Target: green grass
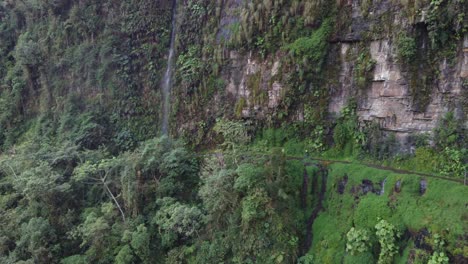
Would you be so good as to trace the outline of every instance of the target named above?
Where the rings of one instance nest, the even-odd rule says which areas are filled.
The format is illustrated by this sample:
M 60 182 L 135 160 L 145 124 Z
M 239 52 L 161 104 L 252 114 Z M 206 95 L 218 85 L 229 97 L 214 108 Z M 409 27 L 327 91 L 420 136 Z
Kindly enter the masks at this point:
M 316 220 L 313 227 L 313 245 L 311 252 L 319 263 L 373 263 L 372 254 L 364 254 L 357 256 L 349 256 L 345 251 L 346 239 L 345 235 L 352 226 L 366 229 L 371 233 L 375 233 L 374 227 L 379 217 L 385 219 L 397 227 L 403 233 L 406 229 L 413 233 L 426 227 L 432 234 L 437 233 L 442 234 L 448 243 L 447 250 L 454 251 L 457 239 L 468 232 L 468 214 L 466 207 L 468 192 L 468 187 L 461 184 L 437 179 L 428 178 L 428 189 L 422 197 L 419 193 L 419 182 L 422 176 L 396 173 L 367 167 L 363 165 L 353 164 L 340 164 L 336 163 L 330 165 L 330 172 L 328 180 L 326 197 L 324 202 L 325 212 L 322 212 Z M 352 186 L 359 185 L 363 179 L 368 179 L 376 183 L 380 182 L 387 177 L 384 195 L 380 196 L 370 192 L 356 200 L 351 193 Z M 341 195 L 337 192 L 338 181 L 346 174 L 350 177 L 346 186 L 345 194 Z M 411 242 L 401 249 L 402 254 L 394 259 L 399 263 L 404 263 L 410 249 L 414 247 Z M 392 191 L 397 180 L 402 180 L 402 189 L 399 194 Z M 406 244 L 399 240 L 400 245 Z M 374 241 L 374 245 L 379 244 Z

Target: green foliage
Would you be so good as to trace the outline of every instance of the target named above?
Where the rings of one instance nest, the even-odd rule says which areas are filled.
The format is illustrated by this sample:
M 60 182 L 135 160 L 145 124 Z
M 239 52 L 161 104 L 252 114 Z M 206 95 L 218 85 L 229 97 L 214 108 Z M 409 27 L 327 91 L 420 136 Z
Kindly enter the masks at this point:
M 118 264 L 129 264 L 134 263 L 134 259 L 135 259 L 132 253 L 132 251 L 129 245 L 125 245 L 125 246 L 121 248 L 117 255 L 115 259 L 115 263 Z
M 25 252 L 22 254 L 27 254 L 26 252 L 30 253 L 33 258 L 37 260 L 46 261 L 50 258 L 51 249 L 47 248 L 55 238 L 54 231 L 50 224 L 48 220 L 41 217 L 37 218 L 31 218 L 28 223 L 22 224 L 20 230 L 21 237 L 19 241 L 17 241 L 18 252 Z
M 182 80 L 182 84 L 185 88 L 187 92 L 191 92 L 196 90 L 196 86 L 200 80 L 204 69 L 204 63 L 201 59 L 199 53 L 200 55 L 200 47 L 194 45 L 189 47 L 187 53 L 180 54 L 177 60 L 177 69 L 179 72 Z
M 378 263 L 381 264 L 388 264 L 393 262 L 393 256 L 397 253 L 398 249 L 395 243 L 395 237 L 399 237 L 399 233 L 393 225 L 384 220 L 380 220 L 375 226 L 376 232 L 377 237 L 380 244 L 380 249 Z
M 239 192 L 246 193 L 250 190 L 256 187 L 263 179 L 264 172 L 263 168 L 257 166 L 253 164 L 242 164 L 237 168 L 236 172 L 238 176 L 234 184 L 234 189 Z
M 150 234 L 147 227 L 143 224 L 140 224 L 135 232 L 132 233 L 130 244 L 136 255 L 145 263 L 150 263 Z
M 247 76 L 246 85 L 249 90 L 252 94 L 252 100 L 254 104 L 261 104 L 267 101 L 268 99 L 268 95 L 267 91 L 263 90 L 261 85 L 262 83 L 262 73 L 263 72 L 259 71 L 255 73 Z
M 359 55 L 357 58 L 356 65 L 354 70 L 354 74 L 356 79 L 356 83 L 358 87 L 362 89 L 370 87 L 369 86 L 369 84 L 372 79 L 373 75 L 372 75 L 376 62 L 376 61 L 372 59 L 369 48 L 361 48 Z
M 298 259 L 298 263 L 301 264 L 311 264 L 315 263 L 312 261 L 314 260 L 313 255 L 308 254 L 304 256 L 303 256 Z
M 441 168 L 441 174 L 447 176 L 451 176 L 461 178 L 463 178 L 467 172 L 468 168 L 468 164 L 466 162 L 468 155 L 468 149 L 464 148 L 460 150 L 456 149 L 453 149 L 446 147 L 443 152 L 443 162 Z
M 237 146 L 246 144 L 252 140 L 244 123 L 240 122 L 230 121 L 223 119 L 217 119 L 216 125 L 214 126 L 213 130 L 218 133 L 222 135 L 224 139 L 222 146 L 228 149 L 231 149 Z
M 398 148 L 395 136 L 393 133 L 385 133 L 380 129 L 380 125 L 376 122 L 372 122 L 365 127 L 363 132 L 365 135 L 366 140 L 365 143 L 365 148 L 372 158 L 380 160 L 388 159 L 394 155 Z
M 217 221 L 219 218 L 223 217 L 225 213 L 235 207 L 237 203 L 237 194 L 233 192 L 233 187 L 235 176 L 235 171 L 227 169 L 221 169 L 216 167 L 216 161 L 209 161 L 209 165 L 205 163 L 201 176 L 201 186 L 199 191 L 199 195 L 203 201 L 204 208 L 208 212 L 210 217 Z
M 178 4 L 177 66 L 173 94 L 178 107 L 172 117 L 177 124 L 192 123 L 200 129 L 196 142 L 202 142 L 213 124 L 213 99 L 225 101 L 224 85 L 225 70 L 232 66 L 227 59 L 227 50 L 254 51 L 252 59 L 278 57 L 289 77 L 276 76 L 276 81 L 288 83 L 289 92 L 276 114 L 280 120 L 291 120 L 306 101 L 303 124 L 296 123 L 289 128 L 266 130 L 252 154 L 247 151 L 253 133 L 249 125 L 262 126 L 262 122 L 244 123 L 218 119 L 213 131 L 220 135 L 209 143 L 224 141 L 225 153 L 199 153 L 200 159 L 180 143 L 164 138 L 149 139 L 157 134 L 159 95 L 158 86 L 164 69 L 170 33 L 171 5 L 160 1 L 103 0 L 61 1 L 7 1 L 0 5 L 0 142 L 3 151 L 0 159 L 0 263 L 292 263 L 297 260 L 312 207 L 316 202 L 313 167 L 301 159 L 305 149 L 323 150 L 330 135 L 324 110 L 333 87 L 327 82 L 336 78 L 323 67 L 328 56 L 335 12 L 340 12 L 335 1 L 245 1 L 232 9 L 220 1 L 194 0 Z M 391 197 L 361 196 L 347 191 L 359 185 L 364 177 L 389 178 L 388 187 L 395 183 L 395 174 L 350 165 L 344 169 L 333 163 L 324 205 L 313 226 L 314 238 L 312 251 L 299 259 L 299 263 L 374 263 L 372 251 L 351 257 L 344 254 L 346 229 L 353 225 L 369 228 L 377 215 L 388 217 L 394 223 L 414 231 L 427 226 L 437 231 L 450 225 L 448 243 L 452 248 L 463 232 L 465 190 L 444 181 L 429 181 L 430 187 L 424 197 L 417 196 L 417 180 L 405 174 L 402 192 Z M 460 174 L 466 167 L 466 154 L 463 130 L 453 125 L 457 121 L 448 119 L 436 134 L 437 152 L 421 143 L 414 158 L 418 169 L 438 169 L 447 174 Z M 427 24 L 432 45 L 450 47 L 439 54 L 454 57 L 452 40 L 460 37 L 464 29 L 464 2 L 434 1 L 429 8 Z M 332 133 L 338 150 L 347 152 L 364 144 L 376 144 L 376 157 L 387 158 L 395 138 L 380 134 L 378 139 L 367 142 L 359 130 L 355 113 L 344 113 Z M 267 96 L 261 85 L 269 72 L 257 71 L 245 80 L 252 93 L 251 104 L 264 104 Z M 367 83 L 374 64 L 366 50 L 359 55 L 355 69 L 358 83 Z M 416 36 L 413 42 L 403 38 L 398 46 L 402 57 L 409 59 L 424 53 L 420 48 L 421 36 Z M 342 199 L 331 189 L 344 170 L 353 175 Z M 304 170 L 311 176 L 306 183 L 308 208 L 300 208 L 300 189 L 304 181 Z M 435 258 L 447 262 L 441 253 L 456 256 L 456 250 L 436 248 Z M 234 107 L 238 118 L 246 104 L 245 97 Z M 292 55 L 284 59 L 279 49 L 283 45 Z M 299 139 L 303 134 L 311 137 L 306 144 Z M 267 124 L 278 126 L 273 115 Z M 370 9 L 370 1 L 364 1 L 365 9 Z M 227 34 L 224 27 L 232 28 Z
M 439 150 L 441 150 L 447 147 L 457 147 L 461 143 L 463 143 L 462 138 L 461 139 L 463 129 L 459 121 L 455 117 L 454 112 L 448 112 L 445 116 L 441 118 L 437 127 L 434 132 L 435 142 Z
M 243 97 L 242 97 L 236 102 L 235 109 L 235 116 L 239 118 L 240 117 L 242 116 L 242 112 L 246 106 L 247 102 L 245 98 Z
M 42 62 L 41 53 L 41 49 L 38 43 L 33 40 L 28 32 L 27 32 L 18 37 L 18 41 L 15 52 L 15 57 L 18 62 L 23 65 L 33 67 L 31 66 L 36 66 Z
M 197 233 L 205 223 L 205 216 L 200 209 L 194 206 L 186 205 L 176 201 L 172 198 L 166 197 L 158 201 L 158 203 L 161 207 L 154 217 L 153 222 L 159 226 L 163 241 L 163 245 L 168 246 L 172 246 L 175 241 L 179 239 L 188 239 L 196 235 Z
M 347 238 L 346 251 L 352 253 L 350 254 L 355 255 L 367 251 L 369 246 L 369 236 L 366 230 L 356 229 L 353 226 L 348 232 L 346 235 Z
M 335 147 L 339 150 L 345 151 L 345 155 L 349 155 L 363 147 L 366 143 L 366 138 L 364 133 L 359 126 L 358 118 L 355 110 L 356 106 L 352 101 L 349 106 L 343 108 L 341 112 L 341 116 L 338 118 L 337 123 L 333 131 L 333 138 L 335 145 Z M 348 152 L 351 151 L 351 153 Z
M 320 67 L 324 61 L 325 57 L 327 53 L 328 45 L 328 38 L 332 31 L 333 22 L 329 19 L 323 21 L 320 27 L 315 31 L 314 31 L 310 37 L 303 37 L 299 38 L 289 45 L 288 44 L 287 48 L 294 56 L 306 59 Z
M 442 252 L 436 252 L 438 251 L 434 252 L 430 259 L 429 258 L 428 264 L 448 264 L 449 262 L 449 258 Z
M 466 4 L 464 0 L 452 2 L 445 0 L 431 0 L 429 6 L 427 22 L 428 25 L 429 37 L 431 41 L 431 46 L 436 49 L 445 45 L 454 37 L 459 38 L 464 31 L 465 33 L 468 27 L 466 23 Z
M 248 225 L 252 221 L 261 219 L 265 217 L 268 213 L 268 204 L 270 203 L 270 199 L 267 193 L 262 189 L 259 188 L 252 190 L 251 194 L 242 200 L 242 221 L 244 225 Z
M 88 262 L 86 256 L 78 255 L 75 255 L 67 257 L 63 259 L 62 259 L 60 263 L 63 264 L 87 264 Z
M 448 112 L 440 121 L 438 126 L 434 132 L 434 138 L 436 145 L 436 147 L 441 153 L 439 157 L 440 166 L 439 170 L 444 175 L 452 175 L 455 177 L 462 177 L 466 173 L 467 167 L 468 154 L 466 140 L 463 136 L 464 134 L 464 129 L 458 120 L 454 116 L 453 112 Z
M 359 230 L 375 230 L 377 216 L 385 219 L 394 226 L 395 230 L 411 230 L 410 237 L 403 236 L 399 239 L 395 236 L 393 241 L 396 247 L 406 247 L 401 255 L 397 253 L 393 257 L 394 263 L 405 263 L 410 259 L 423 263 L 427 263 L 433 251 L 444 252 L 449 256 L 461 255 L 462 250 L 458 245 L 465 244 L 460 239 L 465 232 L 463 221 L 467 191 L 466 187 L 459 183 L 427 177 L 428 189 L 422 197 L 419 192 L 420 177 L 416 175 L 398 173 L 387 170 L 383 170 L 354 163 L 345 163 L 335 162 L 329 165 L 329 173 L 327 179 L 327 189 L 324 204 L 324 209 L 316 218 L 313 225 L 313 246 L 307 254 L 314 255 L 314 263 L 377 263 L 380 249 L 377 236 L 373 235 L 369 237 L 369 241 L 372 245 L 367 252 L 356 255 L 346 254 L 347 234 L 352 226 Z M 444 234 L 445 249 L 436 249 L 433 245 L 431 250 L 417 249 L 413 242 L 418 231 L 426 228 L 433 233 Z M 384 194 L 379 196 L 373 193 L 362 194 L 359 187 L 364 179 L 373 181 L 375 188 L 380 181 L 386 180 Z M 337 185 L 342 181 L 345 174 L 349 177 L 343 194 L 337 193 Z M 401 189 L 399 193 L 393 191 L 396 181 L 401 181 Z M 414 252 L 414 258 L 410 257 L 409 251 Z
M 416 41 L 412 37 L 404 36 L 400 36 L 398 40 L 397 46 L 398 48 L 398 55 L 402 62 L 409 63 L 414 59 L 417 53 Z
M 51 166 L 46 162 L 40 162 L 38 165 L 28 170 L 26 170 L 19 175 L 15 182 L 15 186 L 18 191 L 27 197 L 32 200 L 36 199 L 40 199 L 42 197 L 47 197 L 48 195 L 55 194 L 59 192 L 65 192 L 69 189 L 70 185 L 68 183 L 60 184 L 62 176 L 53 170 Z
M 92 212 L 88 215 L 86 215 L 84 222 L 77 228 L 76 232 L 82 239 L 81 247 L 88 247 L 93 250 L 90 252 L 93 257 L 100 257 L 100 255 L 95 255 L 104 250 L 107 243 L 107 234 L 111 231 L 111 227 L 107 219 L 103 216 L 99 216 L 98 213 Z
M 310 146 L 314 151 L 319 152 L 323 150 L 325 146 L 324 141 L 324 127 L 319 125 L 318 127 L 317 125 L 311 133 L 310 138 L 308 142 L 308 146 Z

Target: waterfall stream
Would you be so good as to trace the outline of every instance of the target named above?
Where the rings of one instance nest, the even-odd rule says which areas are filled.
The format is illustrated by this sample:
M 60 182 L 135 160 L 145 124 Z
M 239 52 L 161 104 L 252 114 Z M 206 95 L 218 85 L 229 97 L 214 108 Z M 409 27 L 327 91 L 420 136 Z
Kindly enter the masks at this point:
M 170 47 L 167 62 L 167 67 L 163 79 L 162 86 L 163 108 L 162 126 L 161 131 L 162 129 L 162 134 L 167 135 L 168 133 L 168 127 L 170 107 L 170 99 L 172 80 L 172 75 L 174 59 L 174 49 L 176 33 L 176 22 L 177 12 L 176 14 L 177 6 L 177 2 L 174 0 L 173 6 L 172 17 L 172 25 L 171 34 Z

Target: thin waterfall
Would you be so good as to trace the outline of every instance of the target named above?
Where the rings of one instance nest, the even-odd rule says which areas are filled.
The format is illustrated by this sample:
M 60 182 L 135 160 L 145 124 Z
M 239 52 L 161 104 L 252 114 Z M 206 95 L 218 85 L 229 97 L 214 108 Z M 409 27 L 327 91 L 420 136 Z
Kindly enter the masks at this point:
M 170 107 L 170 99 L 172 80 L 172 74 L 174 59 L 174 50 L 176 31 L 176 20 L 177 12 L 176 14 L 177 6 L 176 0 L 174 0 L 173 4 L 172 19 L 172 24 L 171 35 L 170 46 L 167 63 L 167 67 L 164 75 L 162 84 L 163 106 L 162 131 L 162 134 L 167 135 L 168 133 L 168 127 Z

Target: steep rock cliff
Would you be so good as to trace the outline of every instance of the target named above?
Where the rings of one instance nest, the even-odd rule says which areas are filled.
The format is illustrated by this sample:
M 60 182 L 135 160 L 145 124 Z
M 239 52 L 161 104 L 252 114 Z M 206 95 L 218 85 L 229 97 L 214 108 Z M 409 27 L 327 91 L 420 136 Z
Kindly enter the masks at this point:
M 273 125 L 282 122 L 305 122 L 312 111 L 316 114 L 326 108 L 326 113 L 320 113 L 320 119 L 329 121 L 329 126 L 351 99 L 356 101 L 359 120 L 362 127 L 370 123 L 377 123 L 384 134 L 394 134 L 405 151 L 412 147 L 411 135 L 422 133 L 431 133 L 436 127 L 440 119 L 448 112 L 453 112 L 457 118 L 467 126 L 467 102 L 468 37 L 463 35 L 466 29 L 466 18 L 459 14 L 466 13 L 466 5 L 463 1 L 451 3 L 442 1 L 402 2 L 386 0 L 378 1 L 338 1 L 328 6 L 318 1 L 316 8 L 324 11 L 322 15 L 315 15 L 312 23 L 304 23 L 307 32 L 304 36 L 313 35 L 328 16 L 334 18 L 334 28 L 326 39 L 328 43 L 323 65 L 319 71 L 313 69 L 319 62 L 311 60 L 304 62 L 299 58 L 293 57 L 287 45 L 295 40 L 289 35 L 288 27 L 283 24 L 281 40 L 285 43 L 272 48 L 263 44 L 275 33 L 257 36 L 253 41 L 242 40 L 242 36 L 262 27 L 266 33 L 275 24 L 271 20 L 278 19 L 276 9 L 294 9 L 294 3 L 287 7 L 274 2 L 245 4 L 239 1 L 226 0 L 217 6 L 218 22 L 212 42 L 220 51 L 219 75 L 222 80 L 220 89 L 215 92 L 214 99 L 203 105 L 202 120 L 182 108 L 176 109 L 183 125 L 179 127 L 178 132 L 208 130 L 209 124 L 214 124 L 214 119 L 221 116 L 247 119 L 259 124 Z M 286 15 L 290 19 L 307 19 L 307 4 Z M 435 12 L 439 8 L 454 13 L 457 17 L 450 20 Z M 244 19 L 253 27 L 243 31 L 242 25 Z M 199 128 L 201 120 L 208 123 Z M 442 32 L 434 32 L 437 25 Z M 268 18 L 263 20 L 255 16 L 263 16 Z M 318 124 L 316 117 L 312 123 Z

